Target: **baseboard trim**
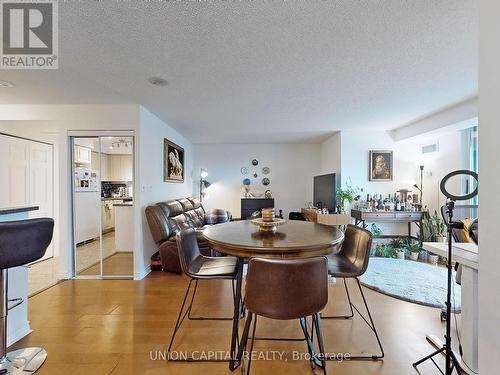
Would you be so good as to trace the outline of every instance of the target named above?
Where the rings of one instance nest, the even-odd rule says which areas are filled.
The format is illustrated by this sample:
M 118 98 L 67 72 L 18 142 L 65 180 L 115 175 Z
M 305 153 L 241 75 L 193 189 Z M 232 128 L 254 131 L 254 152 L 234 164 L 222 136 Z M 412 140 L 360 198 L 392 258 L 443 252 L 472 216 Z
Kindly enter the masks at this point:
M 29 321 L 25 321 L 22 325 L 17 327 L 12 333 L 12 331 L 8 332 L 7 339 L 7 345 L 8 347 L 20 340 L 31 333 L 32 331 Z
M 141 280 L 146 277 L 150 272 L 151 274 L 151 267 L 149 264 L 142 272 L 138 273 L 134 273 L 134 280 Z

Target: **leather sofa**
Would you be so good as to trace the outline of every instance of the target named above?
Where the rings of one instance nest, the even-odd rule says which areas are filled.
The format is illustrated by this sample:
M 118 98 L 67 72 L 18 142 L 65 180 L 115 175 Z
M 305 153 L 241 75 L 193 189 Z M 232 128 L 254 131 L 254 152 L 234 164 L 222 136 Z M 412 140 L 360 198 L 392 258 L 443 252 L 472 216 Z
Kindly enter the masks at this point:
M 211 251 L 208 244 L 202 235 L 203 229 L 210 225 L 226 222 L 231 220 L 232 216 L 230 212 L 222 209 L 214 209 L 207 211 L 197 198 L 183 198 L 161 202 L 148 206 L 145 211 L 146 217 L 154 240 L 158 247 L 163 270 L 176 273 L 182 273 L 179 257 L 178 249 L 175 236 L 180 231 L 185 229 L 192 228 L 196 230 L 199 247 L 202 254 L 206 255 L 210 255 Z

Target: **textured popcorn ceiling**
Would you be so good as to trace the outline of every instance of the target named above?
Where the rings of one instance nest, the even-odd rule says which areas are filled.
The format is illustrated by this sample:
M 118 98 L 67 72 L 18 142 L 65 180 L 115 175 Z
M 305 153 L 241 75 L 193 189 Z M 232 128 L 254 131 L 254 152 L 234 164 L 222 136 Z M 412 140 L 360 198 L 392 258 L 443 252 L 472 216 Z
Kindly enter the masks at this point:
M 0 90 L 0 103 L 141 103 L 194 142 L 317 142 L 335 130 L 348 128 L 391 129 L 477 94 L 477 58 L 478 36 L 477 0 L 270 1 L 81 1 L 59 2 L 60 69 L 56 71 L 0 71 L 0 78 L 14 81 L 16 88 Z M 156 88 L 146 81 L 151 76 L 160 76 L 168 80 L 169 86 Z

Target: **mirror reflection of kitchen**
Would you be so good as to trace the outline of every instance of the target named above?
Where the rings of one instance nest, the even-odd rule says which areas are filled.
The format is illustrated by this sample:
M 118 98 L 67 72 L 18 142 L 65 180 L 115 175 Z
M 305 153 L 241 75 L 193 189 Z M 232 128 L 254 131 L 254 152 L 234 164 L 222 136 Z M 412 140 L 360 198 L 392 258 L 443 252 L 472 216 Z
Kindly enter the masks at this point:
M 90 277 L 123 277 L 128 278 L 133 277 L 133 137 L 94 137 L 92 138 L 74 138 L 74 181 L 75 191 L 74 195 L 75 203 L 75 272 L 77 276 Z

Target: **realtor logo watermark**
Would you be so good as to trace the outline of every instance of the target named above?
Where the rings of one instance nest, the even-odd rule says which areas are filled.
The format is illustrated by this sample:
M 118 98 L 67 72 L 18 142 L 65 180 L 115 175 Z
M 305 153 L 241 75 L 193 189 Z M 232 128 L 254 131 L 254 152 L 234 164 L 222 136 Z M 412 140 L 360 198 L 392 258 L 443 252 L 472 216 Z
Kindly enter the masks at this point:
M 57 0 L 21 1 L 1 0 L 1 32 L 0 69 L 58 69 L 58 7 Z

